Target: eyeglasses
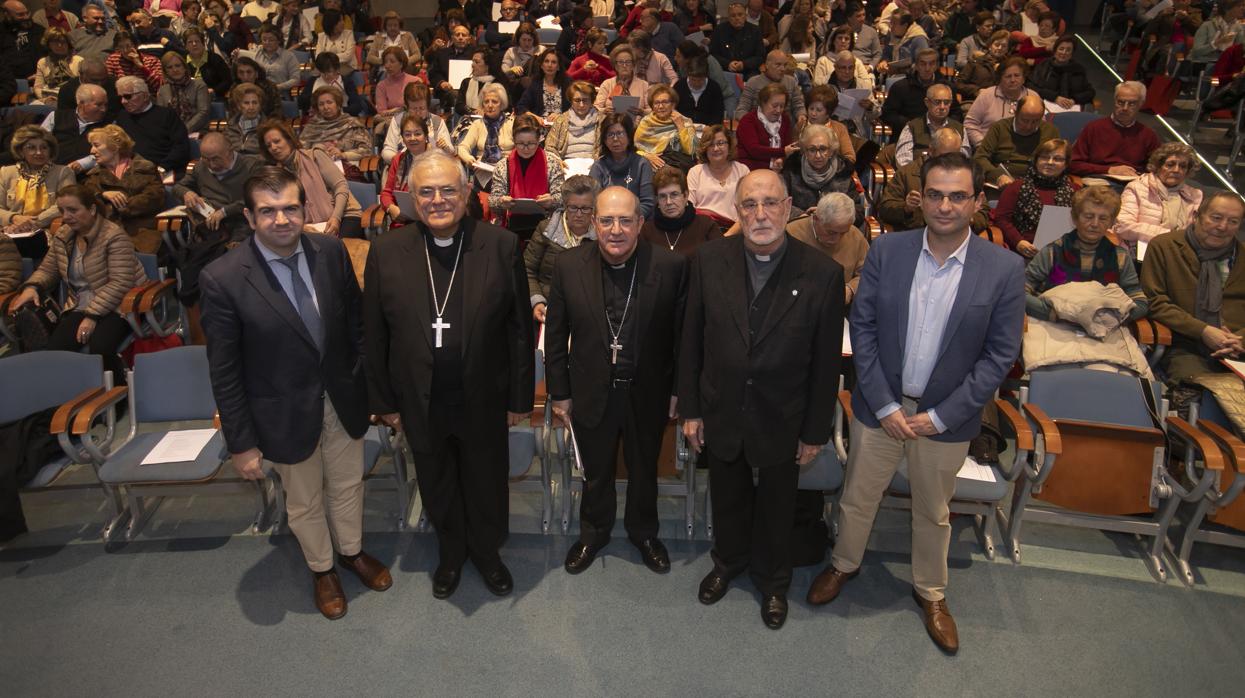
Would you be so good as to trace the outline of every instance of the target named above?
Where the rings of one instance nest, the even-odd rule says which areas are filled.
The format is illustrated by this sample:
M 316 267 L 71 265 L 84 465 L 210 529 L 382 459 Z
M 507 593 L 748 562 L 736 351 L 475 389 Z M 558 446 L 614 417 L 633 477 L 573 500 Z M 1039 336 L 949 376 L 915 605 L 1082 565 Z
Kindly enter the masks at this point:
M 46 142 L 28 142 L 22 146 L 22 150 L 39 152 L 42 151 L 49 151 L 50 149 Z
M 130 99 L 137 97 L 140 93 L 118 93 L 118 97 L 120 101 L 127 101 Z
M 782 199 L 767 199 L 763 201 L 758 201 L 749 199 L 739 203 L 738 206 L 741 212 L 750 216 L 757 215 L 762 208 L 768 213 L 772 214 L 778 212 L 783 205 L 790 201 L 790 196 Z
M 439 188 L 435 187 L 421 187 L 416 190 L 416 194 L 421 200 L 430 201 L 435 201 L 438 192 L 442 200 L 449 202 L 456 201 L 461 195 L 459 188 L 452 186 L 444 186 Z
M 597 217 L 597 227 L 601 229 L 612 229 L 617 225 L 626 228 L 631 228 L 636 222 L 635 217 L 622 216 L 624 217 Z
M 923 195 L 923 198 L 928 200 L 932 203 L 937 204 L 941 203 L 945 199 L 949 199 L 953 205 L 961 205 L 975 198 L 973 194 L 965 192 L 953 192 L 949 194 L 945 194 L 936 190 L 926 190 Z
M 532 141 L 519 142 L 517 141 L 513 143 L 516 148 L 533 148 L 538 146 L 538 142 L 534 140 Z
M 655 107 L 660 106 L 670 106 L 672 103 L 672 101 L 668 99 L 661 99 L 650 102 L 651 105 Z
M 630 66 L 634 65 L 634 60 L 618 60 L 613 62 L 615 66 Z
M 617 139 L 626 139 L 629 135 L 624 131 L 609 131 L 605 136 L 606 140 Z
M 594 210 L 592 206 L 567 206 L 566 210 L 569 214 L 578 215 L 591 215 Z
M 814 147 L 802 148 L 803 152 L 810 154 L 817 155 L 823 155 L 832 151 L 828 146 L 812 146 Z

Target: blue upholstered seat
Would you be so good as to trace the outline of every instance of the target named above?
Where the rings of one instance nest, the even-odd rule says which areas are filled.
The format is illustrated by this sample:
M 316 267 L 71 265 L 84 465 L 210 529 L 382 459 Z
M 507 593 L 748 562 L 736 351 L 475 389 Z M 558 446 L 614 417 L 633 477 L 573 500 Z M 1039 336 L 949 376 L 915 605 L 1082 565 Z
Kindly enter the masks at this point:
M 146 465 L 141 465 L 141 461 L 169 431 L 159 431 L 135 435 L 134 439 L 109 456 L 108 460 L 100 467 L 99 474 L 101 481 L 112 485 L 165 482 L 189 483 L 210 479 L 219 471 L 224 462 L 224 437 L 219 431 L 214 435 L 194 461 Z

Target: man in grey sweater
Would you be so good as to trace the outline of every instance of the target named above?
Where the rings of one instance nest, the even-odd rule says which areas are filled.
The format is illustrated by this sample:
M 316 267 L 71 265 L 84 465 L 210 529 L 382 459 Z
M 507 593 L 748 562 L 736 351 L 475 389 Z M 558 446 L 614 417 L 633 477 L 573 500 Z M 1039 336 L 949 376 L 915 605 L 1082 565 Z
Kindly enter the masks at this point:
M 798 133 L 807 121 L 803 95 L 795 78 L 784 73 L 788 58 L 787 54 L 778 50 L 773 50 L 768 54 L 759 74 L 749 79 L 744 85 L 735 113 L 735 118 L 739 119 L 757 107 L 757 97 L 760 91 L 772 83 L 781 83 L 787 93 L 789 114 L 794 127 L 793 132 Z

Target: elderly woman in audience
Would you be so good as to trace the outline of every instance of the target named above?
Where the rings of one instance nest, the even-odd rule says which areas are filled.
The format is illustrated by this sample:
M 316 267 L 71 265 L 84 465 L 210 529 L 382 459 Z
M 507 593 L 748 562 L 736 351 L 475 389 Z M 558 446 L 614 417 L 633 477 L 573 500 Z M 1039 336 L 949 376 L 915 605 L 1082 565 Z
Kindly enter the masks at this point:
M 1033 70 L 1027 85 L 1035 91 L 1046 101 L 1054 103 L 1065 109 L 1070 109 L 1078 105 L 1092 105 L 1096 91 L 1088 80 L 1085 69 L 1080 63 L 1074 60 L 1074 53 L 1076 41 L 1072 35 L 1059 38 L 1055 44 L 1050 58 L 1038 64 Z
M 1038 251 L 1033 242 L 1044 205 L 1071 206 L 1074 193 L 1081 185 L 1066 173 L 1072 143 L 1063 139 L 1054 139 L 1040 144 L 1034 152 L 1032 163 L 1024 175 L 1008 184 L 1002 191 L 996 207 L 991 213 L 992 223 L 1000 228 L 1009 248 L 1027 258 L 1032 258 Z
M 535 26 L 530 23 L 521 23 L 515 32 L 511 46 L 504 52 L 501 65 L 504 74 L 513 79 L 526 77 L 528 66 L 535 57 L 540 47 L 538 35 Z
M 663 84 L 656 84 L 649 89 L 647 99 L 652 111 L 639 121 L 634 137 L 637 150 L 656 170 L 672 165 L 685 171 L 695 163 L 696 134 L 692 120 L 674 111 L 679 97 L 673 87 Z
M 309 87 L 304 86 L 298 97 L 298 103 L 300 111 L 311 112 L 316 108 L 312 100 L 316 91 L 323 87 L 334 87 L 341 91 L 345 98 L 345 111 L 352 115 L 361 115 L 366 107 L 365 103 L 341 73 L 341 62 L 336 54 L 329 52 L 324 52 L 316 55 L 314 65 L 319 74 Z
M 164 209 L 165 193 L 161 176 L 155 164 L 134 152 L 134 141 L 118 125 L 110 124 L 89 132 L 87 136 L 96 165 L 84 178 L 83 183 L 109 204 L 108 218 L 122 226 L 139 252 L 156 254 L 161 244 L 161 234 L 156 230 L 155 215 Z
M 265 24 L 259 29 L 260 49 L 253 54 L 254 60 L 259 64 L 281 92 L 287 92 L 301 81 L 301 69 L 299 60 L 291 50 L 282 47 L 278 30 L 271 25 Z
M 203 81 L 189 74 L 185 60 L 181 54 L 171 51 L 166 51 L 160 60 L 164 73 L 164 81 L 156 96 L 156 104 L 173 109 L 185 125 L 188 134 L 198 134 L 208 126 L 210 97 L 207 85 Z
M 263 91 L 256 85 L 249 83 L 242 83 L 233 87 L 229 95 L 229 114 L 224 132 L 234 150 L 241 153 L 256 155 L 261 153 L 258 135 L 258 128 L 264 117 L 262 110 Z
M 396 115 L 390 120 L 381 152 L 382 160 L 389 164 L 403 146 L 401 121 L 407 115 L 414 115 L 424 120 L 427 127 L 428 140 L 430 144 L 452 155 L 458 153 L 451 140 L 449 130 L 443 119 L 438 115 L 430 113 L 429 105 L 430 97 L 430 88 L 425 83 L 411 83 L 405 87 L 403 93 L 404 111 Z
M 616 73 L 609 57 L 605 54 L 607 41 L 607 36 L 602 30 L 595 28 L 587 33 L 588 50 L 573 59 L 567 71 L 567 75 L 574 80 L 582 80 L 590 83 L 595 86 L 600 86 L 608 79 L 615 77 Z
M 176 35 L 180 37 L 182 33 L 191 28 L 197 28 L 199 19 L 202 12 L 202 4 L 197 0 L 183 0 L 180 4 L 180 14 L 172 17 L 168 28 Z
M 793 141 L 793 131 L 787 112 L 787 91 L 781 83 L 772 83 L 763 88 L 758 95 L 757 108 L 747 114 L 740 120 L 737 131 L 739 161 L 753 169 L 770 169 L 781 171 L 784 158 L 799 150 L 799 145 Z
M 482 111 L 482 96 L 485 87 L 491 85 L 505 86 L 490 73 L 489 48 L 481 45 L 471 48 L 471 74 L 463 81 L 458 90 L 455 102 L 455 111 L 461 115 L 480 115 Z
M 632 117 L 641 117 L 648 111 L 647 98 L 649 83 L 635 75 L 636 60 L 634 51 L 628 44 L 620 44 L 614 48 L 610 55 L 611 64 L 616 72 L 615 77 L 604 80 L 599 87 L 597 98 L 595 104 L 596 108 L 604 114 L 611 114 L 614 110 L 612 98 L 618 96 L 629 96 L 638 97 L 639 105 L 628 110 Z
M 993 42 L 996 26 L 996 18 L 992 12 L 982 10 L 973 15 L 974 33 L 964 38 L 958 43 L 956 51 L 955 68 L 962 69 L 978 54 L 985 54 Z
M 323 151 L 334 160 L 357 166 L 361 159 L 372 154 L 372 138 L 370 132 L 360 121 L 344 112 L 342 108 L 345 100 L 344 94 L 335 87 L 321 87 L 312 94 L 316 112 L 303 127 L 300 138 L 305 147 Z
M 181 38 L 186 50 L 186 61 L 189 72 L 203 81 L 216 96 L 222 98 L 227 95 L 233 82 L 230 66 L 221 56 L 208 49 L 203 31 L 197 27 L 191 27 L 181 32 Z
M 561 186 L 562 205 L 538 224 L 524 250 L 524 265 L 526 270 L 533 316 L 537 322 L 544 322 L 547 297 L 552 281 L 556 259 L 564 251 L 596 239 L 596 233 L 593 226 L 595 199 L 600 190 L 599 182 L 587 175 L 576 175 L 566 179 Z
M 532 200 L 547 212 L 561 206 L 561 188 L 564 177 L 562 162 L 555 156 L 548 155 L 540 143 L 542 124 L 538 118 L 528 113 L 515 117 L 512 132 L 514 146 L 512 151 L 498 163 L 490 184 L 489 206 L 491 210 L 501 212 L 501 224 L 524 239 L 529 239 L 537 224 L 548 214 L 514 210 L 516 200 Z
M 407 86 L 418 81 L 416 77 L 406 72 L 409 62 L 407 53 L 401 46 L 388 46 L 381 54 L 380 63 L 382 70 L 382 77 L 376 82 L 374 92 L 374 104 L 377 119 L 383 126 L 386 120 L 391 119 L 404 110 L 404 92 Z
M 689 200 L 698 211 L 714 219 L 721 229 L 726 229 L 736 222 L 735 191 L 738 183 L 750 170 L 746 164 L 736 161 L 735 144 L 731 133 L 721 123 L 705 127 L 698 148 L 698 163 L 688 172 L 687 181 L 690 193 Z
M 1204 193 L 1186 182 L 1199 166 L 1195 151 L 1189 145 L 1170 141 L 1160 146 L 1150 154 L 1147 164 L 1147 172 L 1126 186 L 1122 195 L 1122 205 L 1114 231 L 1134 255 L 1139 242 L 1147 243 L 1156 236 L 1168 232 L 1182 234 L 1194 221 Z
M 830 40 L 831 50 L 816 60 L 812 76 L 813 85 L 830 84 L 838 89 L 873 89 L 875 81 L 872 71 L 863 61 L 852 52 L 855 47 L 855 34 L 849 26 L 843 25 L 833 30 Z
M 385 51 L 391 48 L 396 48 L 402 52 L 403 62 L 403 71 L 410 60 L 417 60 L 421 58 L 421 52 L 417 41 L 410 32 L 404 30 L 402 17 L 398 12 L 391 10 L 385 13 L 381 20 L 381 30 L 371 37 L 366 57 L 366 63 L 375 68 L 385 68 Z M 396 96 L 400 104 L 401 92 L 399 89 Z
M 798 150 L 786 156 L 781 173 L 791 197 L 793 209 L 810 211 L 825 194 L 833 192 L 844 193 L 852 189 L 852 166 L 841 157 L 836 133 L 825 126 L 809 123 L 801 133 Z
M 508 156 L 513 149 L 513 119 L 508 112 L 508 96 L 504 87 L 499 84 L 489 84 L 481 92 L 481 118 L 474 120 L 458 144 L 457 155 L 470 170 L 476 173 L 477 183 L 483 188 L 487 185 L 494 166 Z
M 344 174 L 331 157 L 319 149 L 304 149 L 288 124 L 279 120 L 268 120 L 259 127 L 261 152 L 270 163 L 284 167 L 298 177 L 306 194 L 304 228 L 309 232 L 321 232 L 333 236 L 358 238 L 363 236 L 360 205 L 351 194 Z
M 839 155 L 846 161 L 849 168 L 854 168 L 856 160 L 855 149 L 851 140 L 851 134 L 846 126 L 833 118 L 834 112 L 838 109 L 839 101 L 838 91 L 827 85 L 815 85 L 805 95 L 805 104 L 808 124 L 816 124 L 825 126 L 831 130 L 839 142 Z
M 245 56 L 238 56 L 233 61 L 232 84 L 249 83 L 256 85 L 263 91 L 264 97 L 262 108 L 264 114 L 277 117 L 282 117 L 281 96 L 275 84 L 267 78 L 266 73 L 253 59 Z
M 998 71 L 998 82 L 995 86 L 981 90 L 976 97 L 966 115 L 964 120 L 965 132 L 972 148 L 976 148 L 995 121 L 1013 116 L 1020 102 L 1030 91 L 1024 86 L 1029 70 L 1029 64 L 1020 56 L 1012 56 L 1001 62 Z
M 49 242 L 49 251 L 33 274 L 25 282 L 19 296 L 10 305 L 11 310 L 49 298 L 55 298 L 63 283 L 68 296 L 66 307 L 52 332 L 46 349 L 78 352 L 84 347 L 103 358 L 105 368 L 111 371 L 115 382 L 125 383 L 125 365 L 118 354 L 119 345 L 130 333 L 130 326 L 117 311 L 120 303 L 130 289 L 147 281 L 131 239 L 119 226 L 105 219 L 93 191 L 84 186 L 70 185 L 58 190 L 55 203 L 61 214 L 63 225 Z
M 1136 304 L 1127 321 L 1131 321 L 1147 315 L 1149 304 L 1141 285 L 1133 258 L 1126 248 L 1112 243 L 1107 235 L 1120 209 L 1120 196 L 1107 186 L 1090 186 L 1080 190 L 1072 197 L 1072 216 L 1075 229 L 1042 248 L 1028 263 L 1025 271 L 1026 313 L 1038 319 L 1053 321 L 1058 319 L 1050 303 L 1039 296 L 1046 290 L 1070 282 L 1096 281 L 1102 284 L 1116 283 Z
M 15 131 L 10 142 L 10 149 L 16 164 L 0 167 L 0 233 L 0 237 L 29 233 L 41 229 L 46 229 L 59 214 L 55 203 L 56 193 L 60 188 L 75 183 L 75 173 L 67 167 L 54 163 L 58 143 L 51 133 L 36 125 L 29 124 L 20 127 Z M 35 258 L 43 256 L 48 245 L 43 235 L 35 238 L 19 238 L 18 245 L 24 256 Z
M 652 185 L 653 169 L 649 161 L 637 153 L 632 137 L 634 129 L 630 115 L 612 113 L 604 116 L 600 124 L 598 150 L 600 157 L 592 166 L 590 173 L 600 184 L 602 189 L 612 186 L 621 186 L 627 188 L 639 198 L 641 205 L 641 215 L 646 219 L 651 216 L 655 206 L 654 194 Z
M 319 15 L 322 21 L 323 31 L 318 34 L 314 49 L 315 56 L 325 52 L 331 52 L 338 56 L 340 63 L 340 72 L 344 78 L 349 78 L 358 67 L 355 50 L 355 41 L 353 32 L 347 29 L 345 19 L 340 11 L 332 10 L 326 10 Z
M 66 32 L 56 27 L 45 31 L 42 42 L 46 54 L 37 60 L 33 88 L 34 96 L 39 102 L 52 106 L 56 105 L 60 88 L 68 81 L 78 76 L 79 65 L 83 60 L 81 56 L 75 54 Z
M 392 227 L 398 227 L 414 222 L 403 216 L 395 197 L 395 192 L 409 192 L 409 175 L 413 159 L 427 150 L 429 144 L 427 118 L 409 113 L 402 117 L 400 125 L 403 148 L 390 163 L 385 175 L 385 182 L 379 197 L 380 202 L 388 214 L 392 222 Z
M 953 86 L 955 90 L 962 98 L 964 103 L 971 105 L 981 91 L 994 86 L 998 83 L 998 74 L 1001 63 L 1010 55 L 1010 34 L 1005 30 L 997 30 L 990 38 L 986 51 L 974 55 L 959 70 L 955 78 Z
M 1052 55 L 1055 45 L 1059 38 L 1058 29 L 1060 18 L 1058 14 L 1047 11 L 1040 16 L 1037 33 L 1028 36 L 1018 44 L 1016 51 L 1017 55 L 1035 63 L 1043 62 Z
M 657 171 L 652 180 L 657 203 L 653 216 L 647 218 L 640 234 L 652 244 L 666 247 L 670 250 L 691 258 L 702 243 L 722 236 L 722 229 L 712 218 L 699 214 L 688 199 L 689 190 L 686 176 L 682 170 L 674 167 L 664 167 Z
M 597 130 L 601 115 L 594 106 L 595 88 L 589 83 L 582 81 L 575 81 L 566 90 L 567 98 L 570 108 L 562 112 L 553 122 L 546 137 L 545 150 L 563 160 L 574 158 L 584 158 L 595 159 L 597 155 Z
M 515 107 L 516 115 L 529 113 L 541 118 L 544 124 L 550 124 L 569 107 L 566 95 L 566 89 L 571 82 L 563 70 L 556 50 L 550 47 L 540 54 L 534 64 L 534 78 L 522 94 Z

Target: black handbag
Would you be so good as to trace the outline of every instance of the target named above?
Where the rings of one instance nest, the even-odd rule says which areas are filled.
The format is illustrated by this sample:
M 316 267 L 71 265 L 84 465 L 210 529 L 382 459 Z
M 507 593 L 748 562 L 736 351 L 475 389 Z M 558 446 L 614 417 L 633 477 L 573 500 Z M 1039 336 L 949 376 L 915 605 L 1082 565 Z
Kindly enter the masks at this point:
M 41 305 L 27 304 L 14 313 L 12 324 L 17 339 L 18 351 L 24 353 L 45 349 L 54 330 L 60 319 L 62 312 L 60 304 L 53 299 L 47 299 Z

